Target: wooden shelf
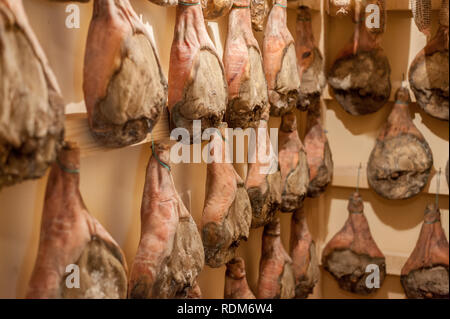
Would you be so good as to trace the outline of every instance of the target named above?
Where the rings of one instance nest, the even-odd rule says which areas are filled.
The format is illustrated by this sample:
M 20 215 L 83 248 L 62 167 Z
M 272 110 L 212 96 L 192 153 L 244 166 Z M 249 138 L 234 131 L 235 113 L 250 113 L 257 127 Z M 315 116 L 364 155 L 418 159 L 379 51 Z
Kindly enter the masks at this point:
M 337 187 L 356 188 L 356 186 L 358 167 L 356 166 L 334 166 L 334 172 L 332 186 Z M 436 194 L 437 190 L 437 185 L 436 181 L 437 177 L 437 174 L 433 174 L 430 181 L 426 187 L 423 192 L 429 194 Z M 370 189 L 367 179 L 366 171 L 367 167 L 365 165 L 361 167 L 360 176 L 360 183 L 359 187 L 362 189 Z M 444 172 L 442 172 L 440 182 L 439 194 L 449 196 L 449 189 L 445 177 Z
M 65 132 L 66 140 L 77 142 L 81 150 L 81 157 L 90 156 L 100 152 L 115 150 L 117 148 L 107 148 L 95 141 L 90 132 L 87 120 L 87 113 L 74 113 L 72 114 L 66 114 L 65 125 Z M 168 113 L 166 109 L 157 124 L 154 128 L 151 134 L 149 134 L 145 140 L 131 146 L 134 146 L 150 142 L 153 134 L 153 141 L 168 140 L 170 135 L 168 123 Z

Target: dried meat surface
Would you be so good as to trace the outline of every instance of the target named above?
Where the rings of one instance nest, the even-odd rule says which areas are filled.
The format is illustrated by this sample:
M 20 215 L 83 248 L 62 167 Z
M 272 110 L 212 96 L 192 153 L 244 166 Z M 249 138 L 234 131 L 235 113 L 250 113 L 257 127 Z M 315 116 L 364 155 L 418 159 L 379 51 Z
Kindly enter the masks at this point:
M 21 0 L 1 0 L 0 5 L 0 149 L 0 188 L 18 183 L 25 180 L 39 178 L 44 175 L 48 167 L 54 162 L 63 142 L 64 134 L 64 104 L 57 81 L 48 63 L 44 53 L 27 19 Z
M 120 147 L 136 143 L 143 140 L 153 129 L 160 117 L 167 101 L 167 80 L 163 74 L 157 53 L 148 30 L 142 23 L 130 4 L 128 0 L 95 0 L 93 14 L 88 33 L 84 64 L 83 87 L 90 128 L 95 139 L 104 145 L 110 147 Z
M 224 299 L 255 299 L 255 297 L 248 285 L 246 277 L 245 264 L 243 258 L 237 257 L 228 262 L 226 266 L 227 268 L 225 275 Z
M 262 115 L 269 106 L 267 84 L 264 73 L 261 53 L 258 43 L 253 34 L 251 26 L 251 19 L 249 5 L 251 0 L 235 0 L 233 9 L 229 15 L 228 26 L 228 32 L 226 40 L 223 60 L 225 69 L 225 73 L 228 85 L 228 106 L 225 114 L 225 118 L 229 126 L 233 128 L 238 128 L 257 127 Z
M 371 284 L 375 284 L 368 276 L 372 274 L 374 270 L 368 271 L 367 267 L 374 264 L 378 269 L 378 283 L 380 288 L 383 283 L 386 275 L 386 267 L 385 258 L 372 237 L 367 220 L 363 212 L 363 202 L 360 194 L 356 192 L 351 196 L 348 207 L 349 216 L 343 227 L 327 244 L 322 253 L 322 265 L 337 281 L 341 289 L 349 291 L 357 294 L 366 295 L 378 290 L 377 285 L 368 285 L 368 280 Z
M 406 294 L 408 298 L 417 299 L 443 298 L 448 300 L 449 296 L 449 244 L 442 226 L 441 221 L 440 212 L 434 204 L 429 204 L 426 209 L 423 223 L 418 240 L 414 249 L 401 271 L 401 282 Z
M 379 195 L 389 199 L 406 199 L 414 196 L 421 192 L 427 184 L 429 179 L 433 162 L 432 152 L 430 147 L 420 132 L 415 126 L 411 119 L 411 115 L 409 111 L 409 104 L 410 100 L 408 88 L 400 88 L 396 94 L 396 102 L 388 118 L 386 123 L 377 137 L 376 144 L 370 156 L 367 168 L 367 175 L 369 184 Z
M 203 268 L 205 259 L 202 241 L 196 225 L 190 213 L 184 205 L 176 190 L 170 170 L 170 162 L 169 158 L 170 152 L 169 146 L 164 144 L 155 144 L 154 153 L 150 160 L 147 168 L 146 177 L 141 209 L 141 237 L 137 252 L 132 266 L 129 284 L 129 298 L 135 299 L 176 298 L 198 298 L 200 293 L 197 282 L 197 278 Z
M 53 164 L 48 181 L 44 204 L 38 253 L 27 293 L 27 298 L 34 299 L 125 299 L 127 295 L 127 265 L 123 252 L 111 236 L 95 218 L 87 211 L 79 190 L 80 149 L 73 143 L 66 143 L 59 155 L 57 163 Z M 79 274 L 79 281 L 75 278 Z
M 212 162 L 207 164 L 207 173 L 205 203 L 202 218 L 201 232 L 205 254 L 205 260 L 206 264 L 212 267 L 219 267 L 225 264 L 229 261 L 234 258 L 236 250 L 242 240 L 247 240 L 252 219 L 252 211 L 250 202 L 244 182 L 235 170 L 232 164 L 226 161 L 226 150 L 227 144 L 225 134 L 226 125 L 221 127 L 220 131 L 215 133 L 211 138 L 209 145 L 212 149 L 209 152 Z

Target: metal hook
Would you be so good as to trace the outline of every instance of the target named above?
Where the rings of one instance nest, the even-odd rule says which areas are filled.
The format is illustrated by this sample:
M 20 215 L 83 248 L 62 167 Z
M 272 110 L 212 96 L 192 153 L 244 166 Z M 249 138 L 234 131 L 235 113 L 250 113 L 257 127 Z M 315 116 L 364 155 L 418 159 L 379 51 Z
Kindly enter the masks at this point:
M 362 164 L 360 163 L 358 168 L 357 179 L 356 192 L 359 193 L 359 189 L 360 177 L 360 173 L 362 166 Z

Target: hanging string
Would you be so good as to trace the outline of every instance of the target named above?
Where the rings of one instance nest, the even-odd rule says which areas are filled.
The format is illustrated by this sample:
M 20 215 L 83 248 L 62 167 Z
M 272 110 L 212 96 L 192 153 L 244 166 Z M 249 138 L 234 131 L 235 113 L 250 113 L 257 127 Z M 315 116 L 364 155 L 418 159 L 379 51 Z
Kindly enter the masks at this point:
M 436 198 L 435 199 L 436 209 L 438 209 L 439 205 L 439 198 L 440 182 L 441 168 L 439 168 L 439 170 L 437 178 L 437 183 L 436 196 L 435 194 Z
M 360 173 L 362 166 L 362 165 L 360 162 L 358 169 L 357 177 L 356 192 L 359 193 L 359 189 L 360 177 Z
M 72 169 L 65 166 L 60 162 L 59 158 L 56 159 L 57 163 L 62 171 L 63 171 L 70 174 L 79 174 L 80 170 L 78 169 Z
M 178 3 L 179 5 L 188 6 L 193 6 L 201 4 L 199 3 L 201 2 L 193 3 L 188 3 L 179 1 Z
M 287 8 L 288 7 L 278 3 L 275 3 L 275 6 L 278 6 L 283 8 Z
M 155 151 L 155 146 L 153 138 L 153 135 L 151 135 L 152 149 L 152 153 L 155 158 L 159 163 L 162 166 L 170 171 L 171 171 L 171 170 L 170 166 L 160 160 L 160 159 L 157 155 Z

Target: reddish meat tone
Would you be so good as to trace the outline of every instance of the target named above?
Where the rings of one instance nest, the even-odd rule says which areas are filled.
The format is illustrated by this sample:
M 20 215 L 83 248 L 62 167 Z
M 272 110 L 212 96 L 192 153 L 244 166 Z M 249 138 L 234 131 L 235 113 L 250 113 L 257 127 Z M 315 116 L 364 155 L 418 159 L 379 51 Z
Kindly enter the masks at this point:
M 309 182 L 309 171 L 306 154 L 302 143 L 298 135 L 296 115 L 292 112 L 285 114 L 282 118 L 278 137 L 279 157 L 278 155 L 281 177 L 281 206 L 280 208 L 282 212 L 293 212 L 302 207 L 303 201 L 307 193 Z
M 224 299 L 256 299 L 253 293 L 250 289 L 247 282 L 246 277 L 245 264 L 243 258 L 237 257 L 227 262 L 227 267 L 225 280 L 225 284 Z
M 123 252 L 114 240 L 96 219 L 88 213 L 79 190 L 80 151 L 74 143 L 66 143 L 59 155 L 57 164 L 53 164 L 48 180 L 41 225 L 41 232 L 38 253 L 33 273 L 30 282 L 27 298 L 63 298 L 67 299 L 106 298 L 127 298 L 127 266 Z M 69 268 L 72 264 L 79 267 L 79 271 Z M 79 288 L 70 285 L 79 283 Z M 80 282 L 75 279 L 78 273 Z
M 269 99 L 271 107 L 270 114 L 273 116 L 280 116 L 296 107 L 300 86 L 300 79 L 297 70 L 297 65 L 294 40 L 287 27 L 287 14 L 286 12 L 287 0 L 275 0 L 274 5 L 270 12 L 264 34 L 263 50 L 264 62 L 264 69 L 269 91 Z
M 129 297 L 135 299 L 168 298 L 177 298 L 200 297 L 199 288 L 197 284 L 197 278 L 204 266 L 204 253 L 201 238 L 194 220 L 184 205 L 176 190 L 169 168 L 169 158 L 170 150 L 168 145 L 159 144 L 154 146 L 154 154 L 151 158 L 148 165 L 141 209 L 141 237 L 138 249 L 132 267 L 129 285 Z
M 225 116 L 227 122 L 229 126 L 234 128 L 239 127 L 244 129 L 248 127 L 257 127 L 262 114 L 269 107 L 268 98 L 267 84 L 264 73 L 261 54 L 258 43 L 254 37 L 251 26 L 251 19 L 249 6 L 250 0 L 236 0 L 229 16 L 228 32 L 225 45 L 224 60 L 225 72 L 228 84 L 228 106 Z
M 401 282 L 406 294 L 408 298 L 422 299 L 437 298 L 449 299 L 449 244 L 441 224 L 440 212 L 434 204 L 429 204 L 425 210 L 424 220 L 416 246 L 411 255 L 403 267 L 401 273 Z
M 295 295 L 295 281 L 292 266 L 292 261 L 282 244 L 280 236 L 280 225 L 279 218 L 274 218 L 271 222 L 264 227 L 262 246 L 262 253 L 260 263 L 257 295 L 258 299 L 292 299 Z
M 323 68 L 323 59 L 319 49 L 315 46 L 315 42 L 312 28 L 310 11 L 308 7 L 299 5 L 297 17 L 296 32 L 297 36 L 296 41 L 296 51 L 298 70 L 300 81 L 300 92 L 297 103 L 297 108 L 305 112 L 310 106 L 316 105 L 319 102 L 322 91 L 326 84 L 325 74 Z
M 332 180 L 334 167 L 332 156 L 327 137 L 322 126 L 321 113 L 321 105 L 319 103 L 310 107 L 307 114 L 307 121 L 306 134 L 304 140 L 305 147 L 309 169 L 309 176 L 308 197 L 316 197 L 323 193 Z
M 132 8 L 128 0 L 95 0 L 93 14 L 89 29 L 84 62 L 83 87 L 91 132 L 96 139 L 103 144 L 110 147 L 119 147 L 136 143 L 144 139 L 157 123 L 167 100 L 167 82 L 162 72 L 157 52 L 151 40 L 151 35 Z
M 185 0 L 184 5 L 179 4 L 177 8 L 173 43 L 171 49 L 169 69 L 169 89 L 168 104 L 172 128 L 184 128 L 189 131 L 193 141 L 193 134 L 192 130 L 193 120 L 201 120 L 202 129 L 219 126 L 223 119 L 227 104 L 227 87 L 223 65 L 206 30 L 201 5 L 195 0 Z
M 316 252 L 315 244 L 310 233 L 303 208 L 300 208 L 292 215 L 290 241 L 290 253 L 293 263 L 293 270 L 295 281 L 295 298 L 307 298 L 312 292 L 319 279 L 320 273 Z
M 331 239 L 323 250 L 322 259 L 322 266 L 337 280 L 340 287 L 345 290 L 362 295 L 366 295 L 379 289 L 374 281 L 369 282 L 375 286 L 367 285 L 368 276 L 373 273 L 373 269 L 367 270 L 369 265 L 374 265 L 378 267 L 379 273 L 379 286 L 381 286 L 385 278 L 386 270 L 385 257 L 378 247 L 371 235 L 368 223 L 363 211 L 363 200 L 356 191 L 351 197 L 348 205 L 349 217 L 341 230 Z
M 212 267 L 219 267 L 225 264 L 233 258 L 236 250 L 242 240 L 247 240 L 252 219 L 252 211 L 249 198 L 244 183 L 241 178 L 236 172 L 232 164 L 226 161 L 226 149 L 227 145 L 226 134 L 226 123 L 220 130 L 212 136 L 209 144 L 212 148 L 209 152 L 212 162 L 207 165 L 206 198 L 203 212 L 201 230 L 203 243 L 205 251 L 205 256 L 206 264 Z
M 250 143 L 249 149 L 250 159 L 248 166 L 247 178 L 245 184 L 251 202 L 252 212 L 252 219 L 251 228 L 257 228 L 263 226 L 270 222 L 281 203 L 281 185 L 279 168 L 277 164 L 270 156 L 273 152 L 272 145 L 269 137 L 266 118 L 268 118 L 267 113 L 260 122 L 259 129 L 256 130 L 255 144 Z

